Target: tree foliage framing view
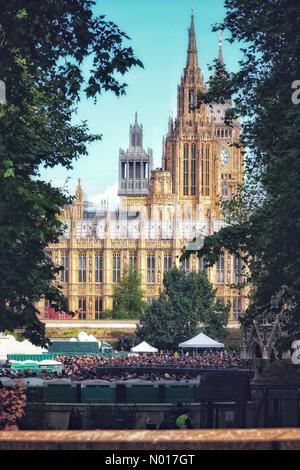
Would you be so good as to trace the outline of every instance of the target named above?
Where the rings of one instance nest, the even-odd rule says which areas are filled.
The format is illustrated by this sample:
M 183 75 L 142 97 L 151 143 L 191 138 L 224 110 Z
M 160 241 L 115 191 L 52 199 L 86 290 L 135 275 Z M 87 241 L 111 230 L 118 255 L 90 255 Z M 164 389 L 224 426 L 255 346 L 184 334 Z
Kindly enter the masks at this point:
M 286 350 L 290 348 L 292 340 L 300 337 L 300 158 L 300 106 L 292 102 L 292 83 L 300 78 L 300 36 L 299 32 L 300 16 L 300 3 L 296 0 L 225 0 L 226 16 L 223 24 L 215 26 L 214 30 L 220 29 L 230 31 L 230 42 L 242 41 L 243 58 L 238 72 L 225 76 L 221 69 L 210 79 L 208 95 L 199 99 L 207 102 L 234 99 L 233 106 L 227 117 L 228 124 L 234 118 L 242 118 L 242 145 L 245 149 L 245 161 L 246 177 L 244 186 L 239 188 L 233 200 L 221 204 L 229 225 L 213 235 L 206 237 L 204 245 L 197 255 L 204 256 L 213 266 L 223 248 L 234 254 L 240 254 L 249 270 L 248 283 L 252 286 L 250 306 L 241 322 L 247 326 L 254 320 L 280 315 L 285 335 L 278 345 L 279 349 Z
M 165 349 L 176 349 L 179 343 L 189 339 L 201 330 L 206 334 L 216 339 L 221 339 L 225 338 L 227 334 L 226 327 L 228 319 L 230 305 L 224 306 L 216 297 L 216 291 L 208 279 L 205 271 L 195 272 L 188 272 L 174 267 L 171 271 L 165 272 L 163 283 L 165 289 L 161 294 L 159 299 L 154 301 L 148 308 L 141 319 L 137 329 L 137 335 L 140 339 L 145 340 L 158 348 Z
M 0 80 L 5 81 L 7 104 L 0 106 L 0 331 L 24 328 L 24 335 L 36 344 L 45 344 L 45 327 L 39 320 L 35 304 L 42 297 L 46 297 L 54 308 L 63 311 L 67 310 L 66 301 L 58 287 L 53 282 L 61 268 L 55 266 L 45 252 L 47 245 L 57 241 L 63 227 L 57 216 L 61 208 L 72 201 L 62 190 L 53 187 L 39 178 L 39 167 L 51 168 L 59 164 L 69 169 L 73 161 L 87 154 L 87 145 L 102 136 L 89 133 L 86 122 L 74 125 L 72 119 L 82 95 L 95 99 L 104 92 L 110 91 L 119 96 L 125 93 L 126 84 L 122 82 L 122 76 L 133 66 L 142 66 L 141 61 L 136 58 L 131 47 L 127 46 L 128 36 L 103 15 L 95 17 L 92 10 L 96 2 L 89 0 L 45 0 L 41 2 L 34 0 L 0 0 Z M 88 58 L 91 65 L 87 79 L 83 75 L 83 62 Z
M 123 318 L 132 319 L 139 319 L 143 313 L 147 306 L 147 304 L 144 299 L 144 294 L 141 285 L 141 277 L 136 269 L 131 268 L 124 272 L 119 284 L 114 287 L 113 298 L 113 311 L 108 313 L 112 318 L 125 319 Z

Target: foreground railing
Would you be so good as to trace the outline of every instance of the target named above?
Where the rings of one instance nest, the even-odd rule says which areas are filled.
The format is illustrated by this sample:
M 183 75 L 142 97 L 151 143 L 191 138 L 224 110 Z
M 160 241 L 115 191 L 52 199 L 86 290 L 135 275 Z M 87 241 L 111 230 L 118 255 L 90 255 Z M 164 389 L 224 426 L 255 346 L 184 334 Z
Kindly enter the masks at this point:
M 208 430 L 149 431 L 137 430 L 113 431 L 0 431 L 0 450 L 69 450 L 103 450 L 108 451 L 117 450 L 121 451 L 136 450 L 175 450 L 179 451 L 188 450 L 198 451 L 203 450 L 220 450 L 224 449 L 245 450 L 263 449 L 267 450 L 282 449 L 300 449 L 300 428 L 279 428 L 277 429 L 231 429 Z

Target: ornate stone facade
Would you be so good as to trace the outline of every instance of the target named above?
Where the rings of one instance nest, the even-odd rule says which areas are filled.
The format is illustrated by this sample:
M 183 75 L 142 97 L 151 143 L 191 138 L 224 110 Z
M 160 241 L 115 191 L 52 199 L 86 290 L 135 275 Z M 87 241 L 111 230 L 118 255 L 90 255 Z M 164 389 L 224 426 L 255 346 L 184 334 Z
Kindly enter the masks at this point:
M 134 125 L 130 125 L 129 143 L 129 147 L 124 153 L 124 150 L 120 149 L 119 154 L 119 183 L 118 194 L 121 196 L 128 196 L 132 195 L 136 197 L 149 194 L 149 182 L 153 163 L 152 150 L 149 148 L 147 153 L 143 148 L 143 129 L 142 125 L 139 125 L 137 119 L 137 114 L 136 112 Z
M 241 149 L 233 145 L 239 141 L 240 129 L 238 121 L 231 128 L 224 124 L 225 111 L 231 103 L 196 106 L 198 92 L 206 91 L 203 76 L 198 64 L 194 19 L 192 14 L 186 65 L 178 89 L 178 106 L 176 120 L 169 119 L 168 133 L 163 144 L 162 167 L 147 173 L 144 169 L 152 167 L 152 152 L 142 150 L 142 127 L 136 121 L 130 130 L 130 144 L 127 152 L 119 151 L 119 194 L 121 198 L 120 210 L 115 211 L 103 210 L 99 211 L 91 210 L 84 204 L 82 188 L 79 181 L 74 204 L 64 210 L 61 216 L 66 226 L 64 235 L 59 243 L 49 247 L 54 260 L 65 267 L 65 272 L 61 274 L 61 283 L 69 301 L 69 309 L 78 312 L 78 318 L 97 319 L 102 317 L 102 312 L 111 309 L 113 289 L 127 267 L 135 265 L 141 276 L 145 297 L 149 302 L 158 297 L 163 287 L 163 276 L 165 271 L 180 263 L 179 259 L 183 247 L 199 234 L 208 235 L 225 225 L 218 206 L 219 197 L 230 198 L 236 186 L 243 178 L 243 159 Z M 217 289 L 217 296 L 231 304 L 230 321 L 235 321 L 246 306 L 246 291 L 230 287 L 241 280 L 241 268 L 239 260 L 224 252 L 216 266 L 207 269 L 208 277 Z M 186 270 L 204 270 L 204 260 L 192 256 L 181 265 Z M 223 60 L 220 44 L 218 60 Z

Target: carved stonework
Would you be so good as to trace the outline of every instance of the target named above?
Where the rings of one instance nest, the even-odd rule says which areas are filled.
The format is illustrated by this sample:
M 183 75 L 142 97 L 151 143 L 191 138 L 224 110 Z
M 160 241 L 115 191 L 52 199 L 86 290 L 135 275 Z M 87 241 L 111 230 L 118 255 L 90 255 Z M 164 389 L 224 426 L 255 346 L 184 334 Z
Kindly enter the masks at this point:
M 283 337 L 284 333 L 281 327 L 280 316 L 279 314 L 275 318 L 269 317 L 262 320 L 254 320 L 251 325 L 242 328 L 241 337 L 241 356 L 246 359 L 260 358 L 265 360 L 278 359 L 279 357 L 276 345 L 279 338 Z M 288 354 L 284 354 L 282 358 L 288 357 Z
M 227 266 L 226 273 L 226 283 L 229 285 L 231 282 L 231 255 L 228 254 L 226 258 L 227 258 L 226 265 Z
M 255 372 L 254 381 L 255 385 L 260 385 L 264 386 L 271 385 L 276 385 L 280 386 L 285 385 L 295 385 L 299 383 L 298 370 L 298 366 L 293 365 L 291 360 L 282 360 L 278 359 L 273 361 L 261 359 L 254 359 Z
M 230 128 L 225 125 L 224 117 L 230 103 L 215 103 L 209 106 L 203 104 L 198 109 L 191 106 L 198 92 L 205 90 L 205 82 L 198 62 L 195 30 L 191 25 L 189 41 L 194 47 L 188 49 L 187 62 L 179 84 L 176 119 L 169 118 L 168 132 L 163 143 L 162 167 L 152 171 L 152 152 L 143 150 L 143 130 L 137 119 L 131 128 L 129 146 L 126 151 L 120 150 L 119 159 L 119 182 L 120 208 L 113 211 L 105 200 L 100 208 L 86 210 L 82 185 L 78 181 L 74 203 L 64 208 L 59 219 L 69 225 L 64 235 L 57 244 L 52 244 L 48 247 L 53 253 L 55 263 L 60 264 L 60 250 L 67 250 L 69 257 L 69 283 L 67 287 L 69 305 L 78 306 L 78 297 L 87 298 L 89 294 L 94 308 L 95 296 L 102 298 L 104 311 L 112 308 L 113 278 L 113 254 L 120 255 L 121 264 L 120 271 L 121 276 L 131 254 L 135 253 L 138 260 L 138 268 L 146 298 L 152 299 L 158 297 L 163 282 L 164 268 L 163 262 L 165 254 L 171 254 L 173 264 L 179 265 L 179 257 L 184 247 L 199 233 L 209 235 L 225 226 L 218 204 L 222 183 L 222 174 L 233 175 L 227 182 L 233 190 L 235 184 L 243 181 L 243 160 L 242 149 L 227 144 L 238 143 L 240 134 L 239 123 L 235 120 Z M 232 266 L 231 256 L 226 256 L 224 285 L 216 284 L 216 268 L 207 269 L 209 279 L 217 290 L 217 296 L 226 297 L 233 306 L 233 297 L 241 297 L 244 308 L 248 292 L 245 287 L 240 293 L 230 290 Z M 87 285 L 78 283 L 78 253 L 86 254 L 87 263 Z M 98 249 L 103 256 L 102 273 L 102 284 L 95 283 L 95 270 L 92 258 Z M 156 284 L 148 284 L 147 273 L 147 258 L 152 253 L 156 259 Z M 220 148 L 224 145 L 234 149 L 234 159 L 231 155 L 223 168 Z M 198 261 L 191 257 L 190 264 L 192 270 L 198 269 Z M 87 301 L 87 309 L 89 316 L 93 309 Z M 261 336 L 257 335 L 256 341 L 260 348 Z M 231 306 L 231 320 L 233 315 Z

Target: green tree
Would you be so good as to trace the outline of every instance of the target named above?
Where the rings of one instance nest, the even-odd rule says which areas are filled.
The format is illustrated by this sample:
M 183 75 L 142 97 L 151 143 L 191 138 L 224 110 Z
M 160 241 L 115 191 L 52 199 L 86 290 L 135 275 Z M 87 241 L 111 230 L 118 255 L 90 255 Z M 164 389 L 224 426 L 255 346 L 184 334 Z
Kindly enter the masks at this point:
M 49 243 L 56 242 L 64 227 L 56 216 L 65 204 L 70 203 L 71 199 L 63 190 L 54 188 L 39 178 L 39 169 L 43 167 L 50 168 L 59 164 L 67 168 L 72 168 L 72 161 L 87 153 L 87 145 L 102 136 L 91 134 L 85 122 L 75 124 L 72 119 L 81 97 L 96 98 L 104 92 L 111 91 L 117 95 L 124 95 L 126 84 L 121 81 L 122 75 L 132 66 L 143 66 L 135 57 L 132 48 L 127 45 L 128 36 L 102 15 L 95 18 L 92 9 L 96 2 L 88 0 L 45 0 L 41 2 L 34 0 L 0 0 L 0 80 L 5 81 L 7 104 L 0 106 L 0 331 L 25 328 L 24 335 L 37 344 L 45 344 L 45 328 L 38 318 L 38 312 L 35 307 L 37 301 L 44 295 L 56 309 L 66 311 L 67 306 L 59 288 L 54 282 L 60 269 L 55 267 L 44 251 Z M 83 67 L 90 71 L 83 75 Z
M 147 305 L 143 298 L 143 292 L 141 288 L 141 279 L 136 269 L 129 269 L 129 271 L 125 272 L 119 284 L 115 286 L 113 297 L 113 305 L 112 318 L 120 318 L 137 319 L 141 316 Z
M 200 330 L 214 338 L 221 339 L 225 337 L 229 311 L 229 306 L 224 307 L 220 301 L 216 299 L 216 292 L 209 281 L 205 272 L 187 272 L 174 268 L 170 271 L 165 273 L 163 284 L 165 289 L 158 300 L 154 301 L 152 305 L 150 305 L 141 319 L 140 324 L 137 328 L 137 334 L 141 339 L 145 340 L 159 348 L 175 349 L 179 343 L 190 338 L 198 333 Z
M 283 328 L 287 336 L 281 340 L 278 346 L 288 350 L 292 340 L 300 336 L 300 150 L 299 146 L 300 130 L 300 107 L 297 100 L 300 94 L 293 89 L 298 84 L 292 83 L 300 78 L 300 37 L 299 33 L 300 3 L 294 0 L 225 0 L 226 16 L 221 28 L 228 29 L 231 34 L 230 41 L 239 41 L 243 43 L 242 49 L 244 56 L 240 63 L 240 70 L 224 79 L 224 99 L 228 99 L 232 93 L 234 100 L 233 108 L 227 117 L 228 123 L 234 117 L 242 117 L 242 144 L 245 148 L 246 178 L 244 187 L 240 189 L 234 200 L 223 205 L 229 226 L 206 238 L 204 245 L 198 255 L 205 255 L 211 264 L 215 263 L 220 251 L 225 248 L 232 253 L 244 253 L 243 260 L 249 268 L 248 282 L 252 285 L 251 303 L 242 322 L 247 325 L 255 318 L 262 318 L 267 315 L 281 314 Z M 210 94 L 206 98 L 207 103 L 223 93 L 218 83 L 212 76 Z

